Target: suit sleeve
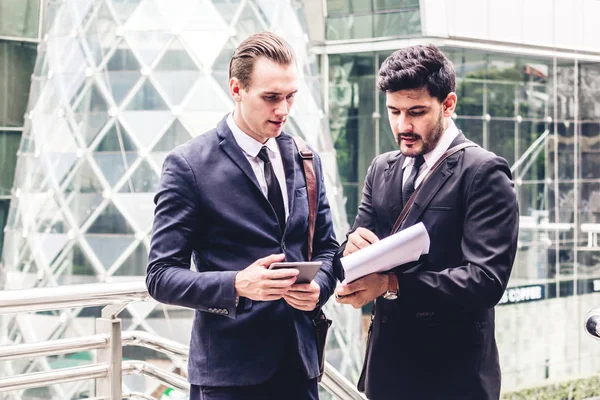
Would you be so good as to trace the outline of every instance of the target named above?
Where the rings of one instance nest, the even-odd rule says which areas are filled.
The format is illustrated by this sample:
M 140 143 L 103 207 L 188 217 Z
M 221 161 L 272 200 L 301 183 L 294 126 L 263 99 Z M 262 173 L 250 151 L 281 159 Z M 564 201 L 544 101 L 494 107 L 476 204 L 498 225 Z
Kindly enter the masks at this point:
M 465 216 L 462 229 L 463 235 L 461 246 L 463 257 L 462 265 L 439 271 L 418 270 L 410 273 L 398 273 L 400 291 L 399 301 L 409 301 L 414 304 L 423 303 L 453 304 L 459 307 L 470 308 L 490 308 L 496 305 L 505 291 L 515 257 L 518 232 L 518 206 L 508 165 L 502 158 L 495 157 L 482 162 L 465 192 Z
M 340 260 L 345 250 L 348 236 L 358 228 L 361 227 L 365 228 L 375 233 L 377 231 L 375 213 L 373 209 L 372 194 L 372 190 L 373 178 L 376 172 L 377 161 L 378 157 L 376 157 L 372 162 L 368 169 L 363 190 L 361 203 L 359 207 L 358 212 L 351 230 L 346 234 L 346 241 L 344 241 L 337 251 L 334 261 L 335 272 L 341 282 L 345 276 Z
M 339 245 L 336 240 L 333 225 L 330 206 L 326 194 L 321 161 L 316 155 L 315 160 L 319 160 L 315 164 L 318 181 L 318 188 L 317 211 L 313 244 L 313 261 L 322 261 L 323 263 L 321 268 L 315 277 L 315 282 L 319 285 L 321 290 L 319 302 L 317 310 L 325 304 L 335 289 L 336 283 L 336 276 L 333 269 L 332 260 Z
M 175 150 L 169 154 L 164 163 L 159 190 L 154 198 L 156 204 L 146 281 L 149 293 L 152 297 L 161 302 L 205 311 L 220 310 L 219 313 L 235 319 L 236 314 L 234 282 L 236 271 L 221 271 L 195 272 L 190 269 L 193 240 L 199 240 L 198 224 L 200 208 L 196 182 L 192 169 L 184 157 Z

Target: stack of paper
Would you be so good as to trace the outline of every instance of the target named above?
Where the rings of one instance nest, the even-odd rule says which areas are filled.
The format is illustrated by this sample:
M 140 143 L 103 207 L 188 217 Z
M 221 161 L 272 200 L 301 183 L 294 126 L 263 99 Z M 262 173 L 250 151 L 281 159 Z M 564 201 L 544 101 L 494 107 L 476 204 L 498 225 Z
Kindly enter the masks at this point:
M 428 254 L 430 245 L 430 239 L 427 231 L 422 222 L 412 226 L 345 257 L 341 258 L 341 262 L 345 272 L 345 279 L 343 283 L 348 283 L 367 275 L 374 273 L 387 271 L 397 266 L 410 262 L 417 261 L 423 254 Z

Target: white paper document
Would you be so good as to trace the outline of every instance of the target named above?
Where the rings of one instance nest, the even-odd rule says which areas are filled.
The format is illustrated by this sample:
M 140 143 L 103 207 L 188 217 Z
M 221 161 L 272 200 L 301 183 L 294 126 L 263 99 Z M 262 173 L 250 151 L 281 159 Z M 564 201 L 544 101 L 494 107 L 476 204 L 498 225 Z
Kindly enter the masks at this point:
M 348 283 L 367 275 L 374 273 L 387 271 L 397 266 L 410 262 L 417 261 L 423 254 L 428 254 L 430 245 L 430 239 L 427 231 L 422 222 L 412 226 L 345 257 L 340 260 L 345 272 L 345 279 L 342 283 Z

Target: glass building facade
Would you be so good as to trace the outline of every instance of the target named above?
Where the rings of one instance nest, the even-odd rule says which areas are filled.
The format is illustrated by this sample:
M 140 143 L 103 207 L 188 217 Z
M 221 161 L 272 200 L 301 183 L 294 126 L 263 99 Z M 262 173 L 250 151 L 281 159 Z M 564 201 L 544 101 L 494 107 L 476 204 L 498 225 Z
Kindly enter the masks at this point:
M 152 197 L 164 155 L 177 144 L 211 127 L 231 107 L 226 90 L 226 63 L 237 42 L 252 32 L 267 29 L 286 35 L 300 56 L 304 87 L 288 130 L 303 134 L 324 159 L 339 240 L 356 214 L 367 168 L 374 156 L 397 148 L 389 127 L 384 98 L 375 88 L 375 76 L 382 61 L 396 49 L 416 43 L 439 45 L 456 67 L 458 104 L 454 121 L 469 139 L 507 159 L 513 170 L 521 217 L 518 251 L 509 287 L 497 310 L 497 333 L 503 373 L 503 390 L 508 398 L 536 398 L 512 392 L 563 382 L 571 392 L 579 390 L 571 381 L 596 376 L 600 370 L 600 347 L 582 332 L 583 315 L 600 302 L 600 246 L 596 232 L 600 226 L 600 46 L 594 16 L 600 15 L 600 2 L 593 0 L 513 0 L 314 0 L 292 1 L 268 0 L 181 0 L 187 13 L 162 0 L 5 0 L 0 2 L 0 258 L 0 283 L 12 282 L 13 287 L 107 281 L 142 275 L 147 251 Z M 9 335 L 27 341 L 76 336 L 91 329 L 97 309 L 58 314 L 22 316 L 9 322 Z M 351 381 L 359 377 L 363 345 L 355 314 L 346 314 L 332 309 L 335 322 L 329 358 Z M 142 329 L 172 338 L 189 328 L 189 312 L 165 307 L 134 304 L 123 313 L 125 329 Z M 18 364 L 10 372 L 33 371 L 88 362 L 83 355 L 79 360 L 65 357 Z M 69 398 L 86 390 L 84 385 L 18 393 L 31 398 Z M 181 360 L 162 360 L 174 370 L 186 369 Z M 585 396 L 600 395 L 600 383 L 586 387 Z M 161 359 L 158 353 L 125 355 Z M 134 379 L 127 382 L 134 390 L 144 384 Z

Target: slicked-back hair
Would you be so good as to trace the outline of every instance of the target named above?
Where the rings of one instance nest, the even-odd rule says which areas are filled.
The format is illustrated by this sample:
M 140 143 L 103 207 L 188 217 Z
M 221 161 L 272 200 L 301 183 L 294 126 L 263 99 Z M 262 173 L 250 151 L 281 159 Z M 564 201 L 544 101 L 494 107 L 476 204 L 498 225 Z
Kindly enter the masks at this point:
M 377 77 L 377 88 L 383 92 L 395 92 L 400 90 L 421 89 L 426 88 L 430 96 L 437 98 L 441 102 L 445 100 L 448 94 L 455 91 L 455 70 L 452 64 L 440 50 L 434 45 L 417 45 L 398 50 L 388 57 L 382 64 Z
M 254 65 L 256 61 L 259 57 L 264 57 L 281 65 L 287 66 L 295 62 L 295 56 L 292 48 L 282 37 L 270 32 L 261 32 L 250 36 L 243 41 L 236 49 L 230 61 L 229 68 L 229 79 L 234 77 L 238 79 L 243 88 L 248 88 L 250 84 L 250 80 Z

